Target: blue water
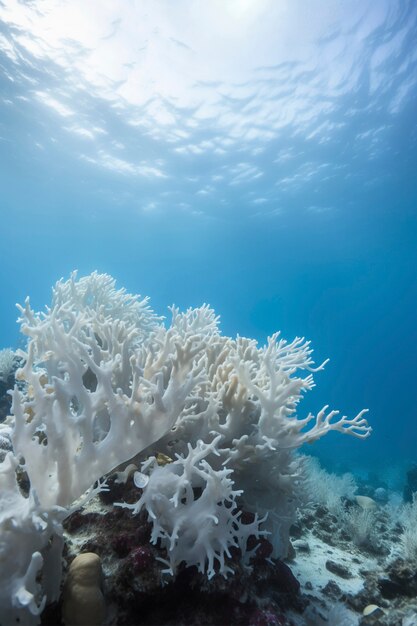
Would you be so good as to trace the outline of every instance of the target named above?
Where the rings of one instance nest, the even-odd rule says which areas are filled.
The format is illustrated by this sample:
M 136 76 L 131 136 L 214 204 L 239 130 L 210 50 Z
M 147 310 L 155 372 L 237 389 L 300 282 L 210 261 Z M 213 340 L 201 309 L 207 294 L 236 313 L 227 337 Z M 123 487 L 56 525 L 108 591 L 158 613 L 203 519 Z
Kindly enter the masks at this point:
M 366 442 L 334 434 L 315 445 L 314 450 L 328 466 L 345 471 L 372 471 L 393 477 L 417 457 L 417 278 L 417 5 L 413 0 L 313 1 L 234 0 L 205 3 L 191 0 L 112 2 L 71 0 L 27 2 L 0 1 L 0 95 L 1 275 L 0 347 L 21 346 L 14 305 L 28 295 L 37 309 L 49 302 L 51 285 L 77 268 L 81 276 L 96 269 L 112 275 L 131 292 L 150 296 L 155 311 L 165 313 L 172 302 L 182 308 L 209 302 L 221 316 L 224 334 L 253 336 L 261 342 L 278 328 L 288 340 L 299 334 L 311 339 L 317 360 L 331 359 L 325 371 L 316 375 L 317 386 L 299 407 L 302 414 L 328 404 L 351 416 L 366 406 L 374 432 Z

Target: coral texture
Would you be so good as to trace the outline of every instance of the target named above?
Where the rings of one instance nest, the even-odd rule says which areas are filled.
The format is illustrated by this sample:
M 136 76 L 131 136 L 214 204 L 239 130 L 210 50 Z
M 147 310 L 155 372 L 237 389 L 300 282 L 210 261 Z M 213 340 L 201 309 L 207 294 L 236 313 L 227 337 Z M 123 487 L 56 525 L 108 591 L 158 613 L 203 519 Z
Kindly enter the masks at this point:
M 8 379 L 13 371 L 15 364 L 15 353 L 9 347 L 4 349 L 0 350 L 0 382 L 7 382 Z
M 229 548 L 238 546 L 245 561 L 248 536 L 270 532 L 274 557 L 286 555 L 289 527 L 294 516 L 302 474 L 300 462 L 294 451 L 333 430 L 365 439 L 371 431 L 361 411 L 355 418 L 340 417 L 325 407 L 316 416 L 298 417 L 295 410 L 303 394 L 314 386 L 313 374 L 325 365 L 314 369 L 310 344 L 299 337 L 289 344 L 275 333 L 263 348 L 251 339 L 222 337 L 215 313 L 207 305 L 181 313 L 173 306 L 171 324 L 164 325 L 145 300 L 116 289 L 113 278 L 95 273 L 79 280 L 74 272 L 69 281 L 59 281 L 53 291 L 52 305 L 42 314 L 32 310 L 29 300 L 20 308 L 22 331 L 28 338 L 27 350 L 17 353 L 24 363 L 15 376 L 22 382 L 13 392 L 12 416 L 2 428 L 13 444 L 0 467 L 2 489 L 0 529 L 3 538 L 0 547 L 0 623 L 14 623 L 25 609 L 35 624 L 45 603 L 55 598 L 59 575 L 58 561 L 63 519 L 104 486 L 100 480 L 126 462 L 143 464 L 136 480 L 143 490 L 134 511 L 147 510 L 153 525 L 153 540 L 160 539 L 167 549 L 168 572 L 174 573 L 181 560 L 212 576 L 217 572 L 227 575 Z M 27 475 L 30 496 L 24 498 L 16 482 L 16 472 Z M 255 514 L 254 522 L 246 526 L 241 520 L 241 510 Z M 10 560 L 13 549 L 16 553 L 15 564 Z M 23 532 L 26 541 L 18 541 Z
M 167 573 L 173 574 L 177 566 L 184 560 L 188 566 L 196 565 L 199 572 L 206 572 L 209 579 L 216 573 L 215 564 L 217 560 L 219 573 L 226 575 L 232 571 L 225 561 L 225 556 L 231 557 L 230 548 L 237 547 L 246 557 L 251 553 L 246 551 L 247 541 L 250 536 L 260 537 L 258 517 L 251 523 L 243 524 L 236 500 L 242 492 L 233 490 L 233 482 L 230 477 L 232 470 L 224 468 L 215 471 L 205 459 L 211 454 L 218 454 L 216 447 L 221 437 L 219 434 L 209 445 L 199 440 L 195 448 L 188 444 L 188 454 L 184 457 L 178 455 L 174 462 L 159 466 L 156 458 L 152 457 L 142 465 L 142 470 L 150 475 L 141 497 L 135 505 L 123 505 L 137 513 L 145 507 L 153 523 L 152 544 L 160 540 L 162 546 L 166 548 L 169 557 Z M 144 485 L 143 474 L 135 473 L 135 482 L 140 485 Z

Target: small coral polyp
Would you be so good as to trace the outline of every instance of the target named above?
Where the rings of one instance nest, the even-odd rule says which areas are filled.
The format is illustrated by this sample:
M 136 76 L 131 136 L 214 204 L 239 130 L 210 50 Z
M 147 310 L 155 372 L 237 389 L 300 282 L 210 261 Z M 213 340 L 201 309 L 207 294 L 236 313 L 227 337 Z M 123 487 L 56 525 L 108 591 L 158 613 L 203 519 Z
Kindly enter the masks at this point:
M 298 490 L 303 480 L 302 466 L 293 451 L 333 430 L 364 439 L 371 433 L 363 411 L 351 419 L 324 408 L 316 416 L 298 417 L 296 411 L 303 394 L 313 387 L 313 374 L 325 366 L 313 367 L 311 344 L 300 337 L 289 343 L 275 333 L 262 348 L 254 340 L 221 336 L 218 316 L 206 305 L 181 313 L 173 306 L 170 323 L 166 323 L 152 311 L 146 298 L 130 295 L 108 275 L 95 273 L 79 279 L 75 271 L 67 281 L 60 280 L 53 289 L 52 305 L 40 314 L 31 309 L 29 298 L 20 309 L 22 333 L 27 336 L 27 349 L 18 353 L 24 364 L 16 376 L 25 383 L 13 391 L 12 415 L 0 429 L 0 435 L 11 439 L 13 447 L 0 464 L 0 537 L 0 579 L 0 623 L 38 624 L 44 605 L 58 598 L 61 570 L 62 520 L 102 489 L 100 479 L 134 458 L 141 468 L 143 492 L 133 510 L 146 509 L 153 526 L 152 541 L 160 539 L 167 551 L 167 571 L 174 575 L 178 564 L 195 565 L 210 578 L 216 571 L 226 576 L 231 571 L 226 561 L 231 547 L 239 546 L 243 561 L 248 561 L 247 536 L 269 534 L 274 558 L 287 554 L 288 531 L 294 517 Z M 28 499 L 20 491 L 17 478 L 24 470 L 30 482 Z M 255 514 L 250 524 L 242 524 L 240 510 Z

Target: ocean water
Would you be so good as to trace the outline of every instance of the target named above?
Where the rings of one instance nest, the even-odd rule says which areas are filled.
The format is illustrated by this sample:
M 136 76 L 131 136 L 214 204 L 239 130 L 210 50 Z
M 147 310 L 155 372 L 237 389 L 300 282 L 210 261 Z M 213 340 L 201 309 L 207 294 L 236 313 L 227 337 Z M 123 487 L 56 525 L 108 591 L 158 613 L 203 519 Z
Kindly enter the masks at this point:
M 262 344 L 277 329 L 289 340 L 299 335 L 311 339 L 317 363 L 330 358 L 325 371 L 316 375 L 317 386 L 299 407 L 306 414 L 327 404 L 351 416 L 366 406 L 374 433 L 364 442 L 334 433 L 315 445 L 314 452 L 329 469 L 362 473 L 372 471 L 400 486 L 409 463 L 416 462 L 417 412 L 417 7 L 414 1 L 381 0 L 341 1 L 261 0 L 159 1 L 4 0 L 0 1 L 0 156 L 1 274 L 0 347 L 21 347 L 15 304 L 29 295 L 38 310 L 50 301 L 51 285 L 77 268 L 82 277 L 94 270 L 111 274 L 128 291 L 150 296 L 153 308 L 162 315 L 173 302 L 182 309 L 208 302 L 220 316 L 224 334 L 254 337 Z

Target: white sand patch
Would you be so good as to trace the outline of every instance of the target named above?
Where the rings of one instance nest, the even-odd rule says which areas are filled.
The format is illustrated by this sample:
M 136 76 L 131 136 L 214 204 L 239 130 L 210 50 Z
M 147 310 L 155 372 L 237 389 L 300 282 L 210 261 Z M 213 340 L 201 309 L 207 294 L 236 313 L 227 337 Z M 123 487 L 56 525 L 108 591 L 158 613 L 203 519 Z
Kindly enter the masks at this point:
M 314 592 L 319 591 L 331 580 L 335 581 L 343 592 L 355 594 L 363 588 L 363 577 L 360 573 L 361 570 L 374 570 L 378 568 L 377 559 L 365 555 L 354 548 L 346 551 L 336 546 L 331 546 L 310 533 L 302 537 L 310 546 L 310 552 L 297 551 L 296 557 L 290 566 L 294 574 L 301 584 L 302 592 L 306 591 L 305 586 L 307 582 L 311 582 Z M 325 566 L 328 559 L 348 568 L 352 578 L 343 578 L 329 571 Z
M 309 544 L 310 552 L 296 550 L 296 558 L 289 564 L 293 573 L 301 585 L 301 592 L 309 597 L 310 605 L 303 616 L 291 615 L 296 625 L 327 624 L 330 611 L 337 609 L 338 602 L 331 596 L 326 595 L 323 591 L 327 584 L 331 581 L 335 582 L 343 594 L 356 594 L 363 588 L 364 578 L 360 572 L 378 569 L 378 564 L 376 559 L 363 554 L 353 546 L 348 550 L 344 550 L 339 547 L 329 545 L 310 533 L 306 533 L 302 538 Z M 330 560 L 347 568 L 351 576 L 350 578 L 344 578 L 328 570 L 325 563 Z M 346 607 L 341 607 L 342 623 L 348 625 L 358 624 L 358 614 Z

